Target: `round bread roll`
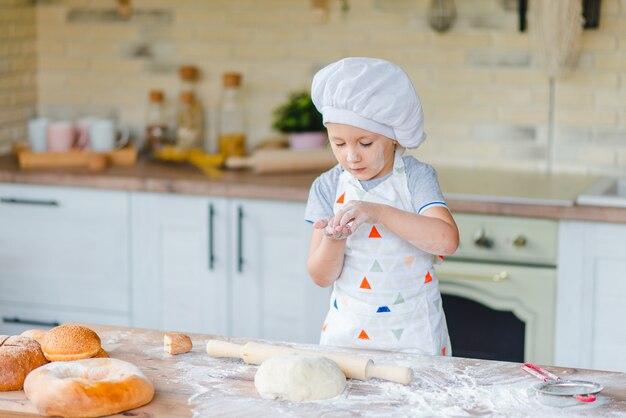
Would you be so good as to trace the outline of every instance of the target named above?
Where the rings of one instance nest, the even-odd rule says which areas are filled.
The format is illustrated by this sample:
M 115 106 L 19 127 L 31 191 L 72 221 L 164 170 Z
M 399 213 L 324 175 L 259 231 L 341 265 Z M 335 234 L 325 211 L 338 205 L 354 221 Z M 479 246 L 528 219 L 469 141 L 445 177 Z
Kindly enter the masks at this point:
M 33 339 L 22 336 L 12 336 L 0 335 L 0 391 L 9 391 L 22 389 L 25 378 L 31 371 L 47 363 L 38 342 Z
M 101 348 L 101 341 L 98 335 L 92 329 L 76 324 L 64 324 L 51 329 L 44 336 L 41 343 L 41 348 L 46 358 L 50 361 L 69 361 L 89 358 L 97 355 Z
M 40 344 L 41 344 L 43 337 L 47 332 L 49 330 L 39 329 L 31 329 L 23 332 L 19 335 L 34 339 Z
M 50 363 L 31 372 L 23 383 L 26 396 L 33 404 L 39 413 L 44 415 L 70 417 L 95 417 L 115 414 L 147 404 L 152 400 L 154 393 L 154 386 L 135 365 L 121 360 L 108 358 L 93 358 L 75 361 Z

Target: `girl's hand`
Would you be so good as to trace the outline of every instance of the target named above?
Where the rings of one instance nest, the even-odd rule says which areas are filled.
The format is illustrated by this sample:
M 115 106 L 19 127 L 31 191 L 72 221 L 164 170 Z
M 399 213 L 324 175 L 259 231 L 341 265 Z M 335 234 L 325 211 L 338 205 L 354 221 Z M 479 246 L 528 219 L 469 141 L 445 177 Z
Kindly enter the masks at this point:
M 323 229 L 324 235 L 328 238 L 332 240 L 340 240 L 347 239 L 347 237 L 351 235 L 352 231 L 350 226 L 337 226 L 333 218 L 326 220 L 320 220 L 314 223 L 313 226 L 316 229 Z
M 363 223 L 372 224 L 381 223 L 383 213 L 387 205 L 361 201 L 349 201 L 342 210 L 337 213 L 331 222 L 334 220 L 334 224 L 339 228 L 349 227 L 352 231 L 356 231 Z

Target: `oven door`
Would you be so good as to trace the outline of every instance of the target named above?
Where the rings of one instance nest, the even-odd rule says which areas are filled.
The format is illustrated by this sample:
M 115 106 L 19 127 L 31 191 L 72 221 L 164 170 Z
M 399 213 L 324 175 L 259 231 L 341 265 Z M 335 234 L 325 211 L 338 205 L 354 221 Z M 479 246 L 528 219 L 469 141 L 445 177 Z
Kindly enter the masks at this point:
M 504 361 L 531 362 L 542 364 L 551 364 L 553 360 L 555 305 L 556 267 L 541 267 L 458 260 L 447 258 L 442 264 L 435 267 L 439 282 L 454 356 L 491 359 Z

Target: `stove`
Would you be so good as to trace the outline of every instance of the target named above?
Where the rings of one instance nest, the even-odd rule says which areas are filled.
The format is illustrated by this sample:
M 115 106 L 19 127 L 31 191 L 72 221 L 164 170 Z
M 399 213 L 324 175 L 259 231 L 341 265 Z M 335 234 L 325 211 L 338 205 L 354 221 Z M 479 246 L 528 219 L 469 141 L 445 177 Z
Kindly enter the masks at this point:
M 557 273 L 556 269 L 558 234 L 558 222 L 552 220 L 465 214 L 454 214 L 460 233 L 460 246 L 453 256 L 446 257 L 442 264 L 435 267 L 440 283 L 441 292 L 452 345 L 453 356 L 494 360 L 551 364 L 553 360 L 556 287 Z

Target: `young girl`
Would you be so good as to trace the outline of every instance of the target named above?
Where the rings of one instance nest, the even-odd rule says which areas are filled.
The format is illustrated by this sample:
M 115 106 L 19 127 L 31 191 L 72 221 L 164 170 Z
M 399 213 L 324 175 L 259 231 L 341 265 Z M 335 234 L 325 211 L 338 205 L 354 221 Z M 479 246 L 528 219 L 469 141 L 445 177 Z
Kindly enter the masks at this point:
M 314 230 L 308 260 L 308 271 L 317 285 L 324 287 L 333 285 L 329 311 L 322 329 L 320 344 L 450 356 L 451 349 L 436 276 L 432 265 L 439 256 L 453 254 L 458 245 L 458 229 L 445 203 L 432 167 L 409 156 L 402 157 L 403 148 L 416 148 L 425 138 L 421 105 L 407 74 L 396 65 L 383 60 L 367 58 L 347 58 L 326 66 L 315 75 L 312 85 L 312 99 L 323 116 L 332 150 L 339 164 L 316 179 L 311 188 L 305 218 L 313 224 Z

